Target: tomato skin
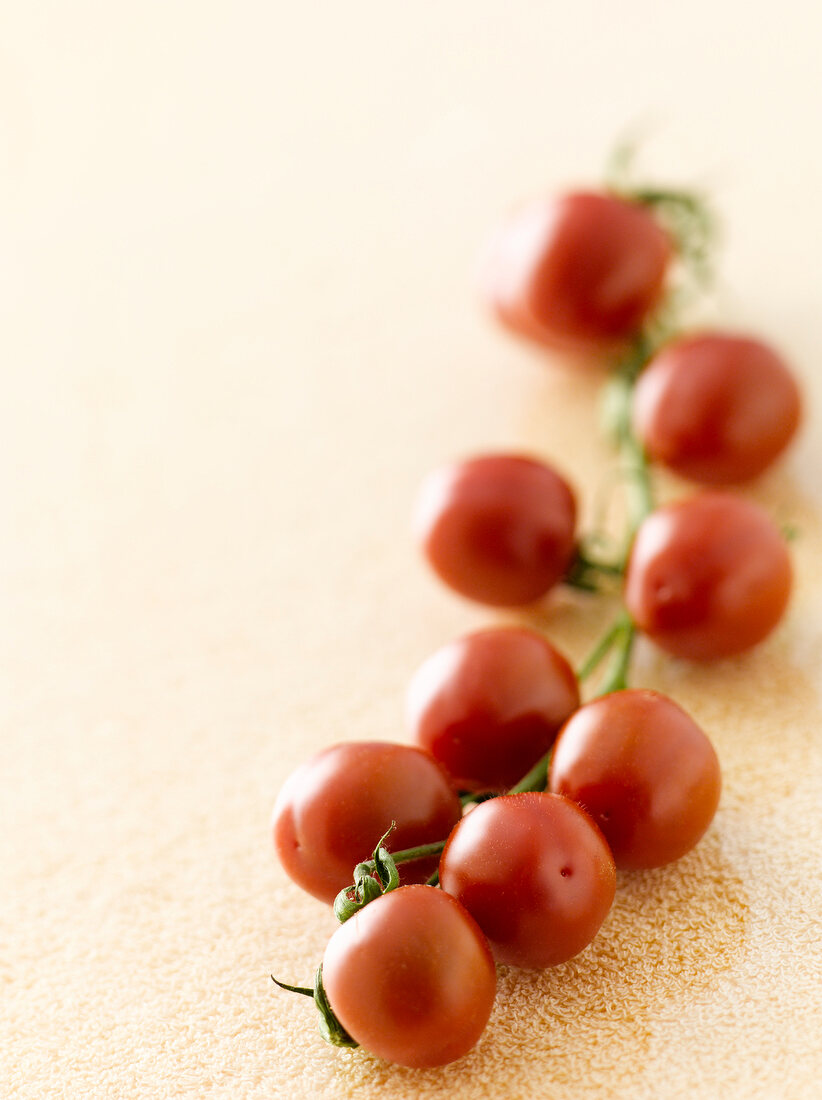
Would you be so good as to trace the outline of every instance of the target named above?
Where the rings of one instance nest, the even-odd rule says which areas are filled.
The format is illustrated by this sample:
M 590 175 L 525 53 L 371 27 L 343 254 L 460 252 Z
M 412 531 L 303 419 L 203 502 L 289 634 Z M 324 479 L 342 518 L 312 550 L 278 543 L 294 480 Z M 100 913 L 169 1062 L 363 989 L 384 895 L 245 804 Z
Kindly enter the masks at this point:
M 653 691 L 629 689 L 600 697 L 580 708 L 565 725 L 555 745 L 549 775 L 549 789 L 581 804 L 597 823 L 610 846 L 617 868 L 634 869 L 658 867 L 681 857 L 699 841 L 711 823 L 719 801 L 721 782 L 719 760 L 708 738 L 684 710 L 667 697 Z
M 514 786 L 551 747 L 562 724 L 579 705 L 579 686 L 568 660 L 543 636 L 526 628 L 489 628 L 455 640 L 435 652 L 419 667 L 409 686 L 407 701 L 407 724 L 416 743 L 434 756 L 449 774 L 456 788 L 472 791 L 502 791 Z
M 379 742 L 350 742 L 327 748 L 299 767 L 286 781 L 276 801 L 272 817 L 273 840 L 279 860 L 290 878 L 314 897 L 330 903 L 341 889 L 352 884 L 355 864 L 370 858 L 377 843 L 393 821 L 397 823 L 388 846 L 393 851 L 442 840 L 461 817 L 462 806 L 444 771 L 429 754 L 411 746 Z M 436 858 L 401 864 L 399 870 L 403 883 L 424 882 L 436 868 Z
M 575 544 L 576 502 L 569 485 L 549 466 L 532 458 L 507 454 L 480 455 L 433 471 L 422 483 L 415 515 L 415 533 L 429 563 L 445 584 L 469 599 L 495 606 L 521 606 L 535 601 L 561 580 L 571 561 Z
M 602 835 L 590 816 L 577 804 L 553 793 L 533 792 L 496 798 L 478 805 L 465 816 L 449 838 L 440 860 L 440 884 L 469 910 L 488 939 L 493 955 L 501 963 L 527 968 L 542 968 L 562 963 L 582 951 L 594 938 L 611 906 L 615 891 L 615 869 L 612 855 Z
M 374 900 L 337 929 L 328 944 L 323 959 L 323 984 L 333 1011 L 347 1031 L 365 1049 L 389 1062 L 417 1068 L 443 1065 L 464 1056 L 479 1040 L 492 1010 L 496 989 L 496 971 L 487 943 L 473 919 L 454 898 L 440 890 L 422 885 L 399 888 Z
M 755 339 L 726 333 L 708 332 L 678 340 L 664 347 L 640 375 L 634 392 L 633 427 L 651 459 L 663 463 L 683 477 L 708 485 L 731 485 L 757 477 L 781 454 L 795 434 L 801 418 L 800 391 L 788 367 L 772 349 Z
M 675 656 L 698 660 L 708 660 L 740 654 L 759 643 L 775 628 L 787 607 L 792 584 L 792 568 L 784 539 L 769 517 L 758 507 L 729 493 L 707 492 L 656 509 L 639 527 L 626 568 L 624 602 L 637 627 L 659 646 Z
M 660 300 L 672 251 L 670 239 L 647 207 L 608 194 L 580 191 L 529 203 L 512 214 L 491 243 L 486 261 L 485 296 L 501 322 L 518 334 L 549 347 L 588 355 L 610 350 L 632 337 Z

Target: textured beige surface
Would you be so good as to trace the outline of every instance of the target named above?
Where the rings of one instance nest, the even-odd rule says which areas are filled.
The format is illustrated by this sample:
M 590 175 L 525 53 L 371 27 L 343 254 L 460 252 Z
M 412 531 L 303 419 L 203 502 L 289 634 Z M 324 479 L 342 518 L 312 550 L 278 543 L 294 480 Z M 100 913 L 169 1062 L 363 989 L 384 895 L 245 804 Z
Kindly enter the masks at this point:
M 812 1098 L 822 1071 L 820 905 L 822 523 L 819 351 L 820 194 L 818 16 L 800 3 L 578 3 L 311 4 L 154 1 L 136 5 L 55 2 L 6 6 L 0 38 L 0 471 L 0 718 L 0 1095 L 4 1097 L 351 1097 L 632 1097 Z M 551 370 L 488 324 L 471 297 L 472 263 L 489 223 L 517 197 L 595 175 L 614 134 L 636 117 L 657 119 L 645 160 L 659 175 L 708 181 L 726 213 L 727 237 L 717 315 L 757 327 L 793 356 L 812 402 L 804 438 L 787 463 L 748 492 L 796 527 L 797 596 L 783 628 L 751 657 L 696 670 L 640 647 L 635 682 L 670 692 L 713 734 L 727 782 L 720 813 L 704 844 L 674 868 L 623 878 L 614 910 L 593 948 L 550 973 L 501 972 L 499 1005 L 480 1047 L 459 1065 L 424 1073 L 392 1069 L 361 1053 L 334 1052 L 317 1037 L 307 1001 L 276 993 L 267 974 L 306 980 L 332 926 L 326 910 L 291 886 L 273 862 L 266 829 L 270 806 L 283 777 L 309 753 L 339 738 L 400 738 L 403 686 L 419 661 L 451 636 L 491 617 L 441 592 L 417 562 L 406 528 L 416 482 L 436 461 L 484 447 L 515 445 L 551 457 L 576 481 L 589 516 L 608 460 L 593 431 L 594 380 Z M 578 659 L 605 621 L 598 604 L 562 597 L 545 614 L 550 633 Z

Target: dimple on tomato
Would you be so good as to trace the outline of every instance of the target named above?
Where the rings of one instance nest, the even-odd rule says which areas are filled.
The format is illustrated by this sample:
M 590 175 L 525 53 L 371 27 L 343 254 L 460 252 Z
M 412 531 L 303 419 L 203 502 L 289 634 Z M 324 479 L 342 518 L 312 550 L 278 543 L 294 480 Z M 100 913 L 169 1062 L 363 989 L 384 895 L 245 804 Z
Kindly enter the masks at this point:
M 275 848 L 284 870 L 294 882 L 318 899 L 332 903 L 339 890 L 352 885 L 355 864 L 368 859 L 379 841 L 394 820 L 397 828 L 391 834 L 392 851 L 441 841 L 461 817 L 462 805 L 442 767 L 428 754 L 415 747 L 385 742 L 350 742 L 329 747 L 302 765 L 287 779 L 275 803 L 271 822 Z M 436 858 L 403 863 L 399 869 L 403 883 L 424 882 L 436 868 Z
M 718 757 L 706 735 L 682 708 L 665 696 L 652 691 L 627 689 L 602 696 L 581 707 L 563 727 L 551 757 L 549 789 L 581 804 L 597 823 L 610 847 L 617 867 L 630 869 L 658 867 L 681 857 L 699 841 L 712 821 L 719 799 L 721 783 Z
M 800 421 L 801 401 L 799 389 L 788 366 L 769 346 L 751 337 L 719 332 L 706 332 L 679 339 L 665 346 L 642 372 L 634 389 L 633 426 L 650 459 L 664 464 L 682 476 L 707 485 L 727 485 L 744 482 L 761 474 L 783 452 L 795 434 Z
M 560 581 L 572 561 L 575 545 L 576 501 L 568 483 L 547 464 L 526 456 L 491 453 L 445 466 L 429 474 L 420 489 L 415 516 L 416 536 L 430 565 L 445 584 L 469 599 L 496 606 L 519 606 L 534 602 Z
M 624 595 L 626 608 L 639 629 L 663 649 L 676 656 L 697 660 L 707 660 L 740 654 L 759 643 L 775 628 L 786 610 L 792 585 L 792 568 L 784 538 L 766 514 L 754 504 L 728 493 L 706 492 L 658 508 L 642 522 L 635 537 L 626 569 Z
M 443 889 L 458 899 L 473 916 L 484 933 L 498 962 L 526 968 L 542 968 L 562 963 L 582 951 L 596 935 L 611 906 L 615 892 L 615 868 L 611 852 L 596 824 L 578 804 L 556 794 L 539 792 L 502 796 L 480 804 L 468 813 L 450 835 L 440 861 L 440 882 Z
M 461 1058 L 477 1043 L 490 1017 L 496 990 L 496 973 L 492 957 L 478 925 L 453 897 L 427 885 L 399 888 L 372 901 L 336 930 L 327 946 L 323 960 L 322 981 L 332 1009 L 344 1028 L 362 1047 L 387 1061 L 416 1068 L 439 1066 Z
M 606 352 L 633 337 L 661 299 L 672 254 L 671 241 L 649 208 L 635 202 L 605 193 L 579 191 L 526 204 L 507 219 L 491 242 L 483 269 L 485 297 L 500 320 L 514 332 L 546 346 L 585 355 Z
M 407 723 L 417 744 L 432 754 L 450 775 L 455 786 L 470 791 L 502 791 L 514 786 L 550 748 L 562 724 L 579 705 L 579 686 L 567 659 L 542 635 L 524 628 L 504 627 L 479 631 L 455 640 L 431 655 L 412 677 L 407 696 Z

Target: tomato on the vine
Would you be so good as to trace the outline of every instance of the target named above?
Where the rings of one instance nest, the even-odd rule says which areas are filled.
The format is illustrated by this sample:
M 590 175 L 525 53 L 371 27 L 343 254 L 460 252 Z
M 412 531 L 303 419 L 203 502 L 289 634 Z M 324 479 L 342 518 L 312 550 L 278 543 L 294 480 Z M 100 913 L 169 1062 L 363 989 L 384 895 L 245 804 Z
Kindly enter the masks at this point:
M 738 654 L 761 642 L 778 624 L 788 604 L 792 582 L 792 569 L 784 538 L 766 514 L 752 503 L 727 493 L 707 492 L 656 509 L 641 525 L 634 540 L 626 570 L 624 596 L 626 608 L 639 629 L 663 649 L 676 656 L 704 661 Z
M 417 744 L 432 754 L 450 775 L 457 788 L 478 792 L 507 790 L 519 781 L 550 747 L 563 723 L 579 705 L 579 684 L 566 658 L 542 635 L 524 628 L 505 627 L 482 630 L 455 640 L 435 652 L 419 667 L 409 686 L 407 701 L 407 722 Z
M 697 843 L 709 826 L 718 804 L 721 784 L 719 762 L 709 739 L 689 715 L 670 699 L 653 691 L 631 689 L 607 694 L 584 705 L 567 721 L 555 745 L 550 766 L 549 789 L 581 804 L 595 820 L 609 844 L 617 867 L 631 869 L 658 867 L 679 858 Z
M 574 555 L 576 508 L 575 497 L 565 480 L 548 465 L 530 457 L 490 453 L 434 470 L 423 482 L 417 504 L 415 524 L 418 539 L 431 566 L 444 582 L 465 597 L 495 606 L 521 606 L 535 601 L 561 580 Z
M 544 345 L 582 354 L 605 352 L 633 337 L 660 300 L 672 252 L 670 239 L 648 207 L 616 196 L 597 192 L 573 192 L 550 199 L 533 201 L 512 214 L 492 241 L 487 259 L 485 290 L 489 303 L 501 321 L 515 332 Z
M 682 476 L 701 483 L 719 485 L 744 482 L 762 473 L 783 452 L 798 428 L 801 409 L 800 391 L 787 365 L 769 346 L 752 338 L 718 332 L 707 332 L 677 340 L 665 346 L 642 372 L 634 389 L 633 426 L 650 459 L 663 463 Z
M 611 852 L 595 823 L 578 804 L 556 794 L 535 792 L 493 798 L 470 810 L 450 835 L 440 861 L 440 882 L 443 889 L 457 898 L 474 917 L 487 938 L 497 962 L 528 968 L 542 968 L 564 962 L 582 951 L 594 938 L 610 908 L 615 894 L 615 868 Z
M 496 971 L 488 946 L 475 921 L 452 896 L 432 887 L 417 885 L 397 889 L 372 901 L 336 930 L 325 950 L 322 972 L 324 989 L 334 1013 L 352 1038 L 367 1050 L 388 1061 L 411 1067 L 432 1067 L 452 1062 L 467 1053 L 478 1041 L 490 1016 L 496 991 Z
M 350 742 L 329 747 L 303 764 L 287 779 L 275 803 L 272 820 L 273 841 L 282 866 L 291 879 L 313 896 L 331 903 L 340 890 L 351 885 L 355 864 L 367 859 L 394 820 L 391 845 L 394 851 L 443 840 L 460 817 L 463 808 L 444 771 L 430 755 L 415 747 L 383 742 Z M 401 864 L 400 873 L 403 883 L 424 882 L 438 866 L 435 857 Z

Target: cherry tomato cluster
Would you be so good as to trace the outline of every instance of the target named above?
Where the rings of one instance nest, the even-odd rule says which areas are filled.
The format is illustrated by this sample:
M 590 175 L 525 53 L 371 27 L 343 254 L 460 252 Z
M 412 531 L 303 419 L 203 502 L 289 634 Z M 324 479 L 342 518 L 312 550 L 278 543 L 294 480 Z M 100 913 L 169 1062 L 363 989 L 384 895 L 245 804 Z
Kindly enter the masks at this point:
M 717 754 L 701 728 L 669 697 L 627 686 L 632 647 L 638 631 L 672 655 L 702 662 L 741 653 L 762 641 L 783 617 L 793 580 L 784 537 L 764 512 L 726 488 L 757 476 L 783 452 L 798 428 L 801 404 L 798 388 L 783 359 L 758 339 L 719 331 L 682 333 L 670 326 L 673 285 L 684 269 L 704 266 L 709 221 L 703 204 L 686 192 L 625 189 L 565 195 L 526 206 L 503 225 L 489 254 L 487 298 L 502 323 L 521 336 L 571 356 L 608 360 L 612 431 L 626 466 L 630 499 L 625 535 L 607 557 L 578 532 L 576 496 L 562 474 L 527 454 L 484 454 L 443 467 L 424 480 L 416 509 L 416 534 L 435 574 L 460 595 L 491 606 L 527 608 L 560 582 L 594 590 L 621 585 L 623 609 L 578 672 L 545 635 L 527 626 L 491 627 L 454 640 L 430 656 L 410 679 L 406 721 L 414 745 L 382 742 L 337 744 L 319 753 L 288 778 L 273 809 L 273 838 L 281 864 L 298 886 L 333 906 L 341 925 L 330 939 L 312 988 L 283 986 L 314 998 L 329 1042 L 362 1047 L 391 1062 L 416 1067 L 440 1065 L 461 1057 L 477 1042 L 491 1014 L 496 988 L 495 963 L 537 969 L 562 963 L 585 949 L 597 934 L 615 897 L 616 871 L 658 867 L 681 857 L 702 838 L 718 806 L 721 783 Z M 653 462 L 710 488 L 661 507 L 655 505 L 650 472 Z M 579 684 L 598 675 L 598 694 L 582 704 Z

